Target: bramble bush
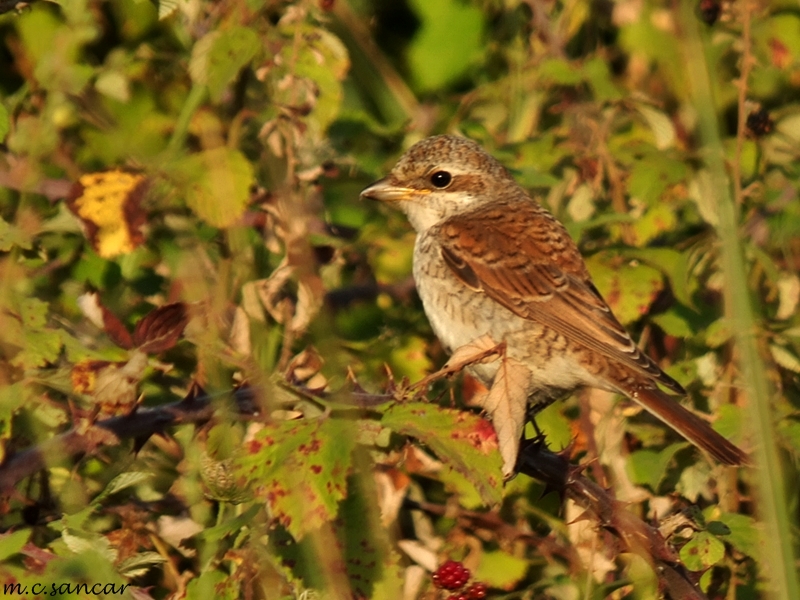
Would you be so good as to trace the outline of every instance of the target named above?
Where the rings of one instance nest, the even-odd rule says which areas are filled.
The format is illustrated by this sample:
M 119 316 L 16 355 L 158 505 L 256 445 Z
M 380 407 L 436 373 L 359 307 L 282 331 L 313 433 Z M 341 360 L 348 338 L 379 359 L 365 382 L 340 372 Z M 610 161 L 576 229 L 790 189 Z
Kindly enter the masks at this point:
M 8 593 L 31 594 L 32 585 L 114 585 L 136 598 L 652 598 L 800 598 L 795 564 L 800 444 L 800 276 L 800 106 L 800 17 L 789 3 L 520 1 L 202 0 L 0 1 L 0 331 L 0 575 Z M 753 454 L 753 465 L 736 470 L 713 465 L 670 430 L 609 393 L 586 389 L 537 415 L 545 446 L 529 430 L 519 476 L 504 482 L 493 426 L 469 404 L 479 388 L 458 366 L 439 372 L 446 359 L 422 312 L 409 274 L 414 236 L 402 215 L 357 199 L 363 186 L 387 173 L 404 148 L 430 134 L 458 133 L 479 141 L 565 224 L 583 251 L 596 284 L 624 325 L 690 394 L 686 402 L 713 419 L 714 428 Z

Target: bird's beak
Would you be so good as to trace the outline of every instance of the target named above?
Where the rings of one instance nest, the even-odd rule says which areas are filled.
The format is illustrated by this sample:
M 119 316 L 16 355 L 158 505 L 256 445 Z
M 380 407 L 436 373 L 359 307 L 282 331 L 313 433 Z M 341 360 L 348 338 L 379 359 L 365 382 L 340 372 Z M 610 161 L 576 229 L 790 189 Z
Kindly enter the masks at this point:
M 368 198 L 384 202 L 392 203 L 405 200 L 410 200 L 421 192 L 420 190 L 392 185 L 386 177 L 371 184 L 360 193 L 360 198 Z

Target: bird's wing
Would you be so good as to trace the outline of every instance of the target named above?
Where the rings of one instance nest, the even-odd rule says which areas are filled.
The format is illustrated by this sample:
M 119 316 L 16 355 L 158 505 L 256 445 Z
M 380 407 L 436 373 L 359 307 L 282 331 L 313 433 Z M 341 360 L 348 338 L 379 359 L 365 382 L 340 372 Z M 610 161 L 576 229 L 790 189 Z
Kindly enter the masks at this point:
M 615 360 L 649 378 L 655 379 L 677 393 L 686 393 L 680 385 L 668 376 L 636 346 L 593 284 L 578 249 L 563 226 L 541 207 L 527 199 L 523 202 L 494 203 L 448 219 L 436 226 L 434 233 L 441 246 L 443 258 L 456 276 L 466 285 L 487 295 L 517 315 L 552 328 L 569 339 Z

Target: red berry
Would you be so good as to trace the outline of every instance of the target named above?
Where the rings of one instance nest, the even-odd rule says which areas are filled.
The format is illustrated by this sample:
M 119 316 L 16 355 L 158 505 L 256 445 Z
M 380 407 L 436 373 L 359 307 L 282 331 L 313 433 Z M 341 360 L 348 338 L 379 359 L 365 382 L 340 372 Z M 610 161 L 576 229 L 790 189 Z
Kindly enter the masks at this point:
M 466 589 L 465 593 L 468 600 L 481 600 L 485 598 L 487 594 L 487 587 L 485 583 L 480 582 L 476 582 Z
M 470 578 L 470 572 L 459 562 L 448 560 L 441 565 L 433 575 L 433 582 L 436 587 L 449 590 L 456 590 L 464 586 Z
M 446 599 L 448 600 L 469 600 L 469 598 L 463 593 L 458 593 L 460 594 L 455 594 L 451 595 Z

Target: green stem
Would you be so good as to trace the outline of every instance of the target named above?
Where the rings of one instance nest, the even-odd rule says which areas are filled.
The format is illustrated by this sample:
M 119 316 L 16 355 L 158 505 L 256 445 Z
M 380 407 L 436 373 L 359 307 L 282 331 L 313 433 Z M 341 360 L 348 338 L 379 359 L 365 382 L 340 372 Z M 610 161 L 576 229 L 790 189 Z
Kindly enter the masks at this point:
M 193 115 L 206 99 L 208 92 L 206 85 L 199 84 L 195 84 L 189 92 L 176 122 L 174 131 L 167 147 L 169 152 L 174 153 L 183 145 L 187 136 L 190 123 Z
M 787 600 L 800 599 L 800 589 L 790 533 L 794 528 L 787 509 L 785 489 L 771 410 L 772 393 L 768 384 L 763 360 L 757 348 L 757 326 L 747 284 L 747 273 L 739 231 L 740 213 L 732 195 L 732 186 L 727 174 L 709 72 L 707 54 L 693 11 L 693 3 L 683 3 L 683 23 L 686 28 L 687 53 L 693 59 L 687 60 L 689 80 L 692 85 L 706 164 L 711 174 L 718 213 L 717 231 L 721 244 L 720 258 L 724 276 L 726 313 L 735 332 L 736 351 L 742 373 L 741 383 L 746 399 L 749 428 L 752 432 L 756 467 L 753 475 L 758 485 L 758 512 L 765 525 L 765 555 L 758 558 L 762 568 L 771 578 L 771 596 Z

